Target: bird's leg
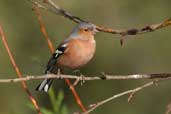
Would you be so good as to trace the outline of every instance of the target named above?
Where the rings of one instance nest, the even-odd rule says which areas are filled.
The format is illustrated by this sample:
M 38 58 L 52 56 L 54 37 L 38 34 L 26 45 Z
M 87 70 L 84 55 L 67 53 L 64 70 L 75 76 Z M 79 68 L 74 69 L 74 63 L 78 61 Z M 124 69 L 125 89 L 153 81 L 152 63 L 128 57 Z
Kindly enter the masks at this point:
M 61 69 L 58 68 L 57 75 L 60 77 L 58 78 L 59 80 L 62 79 L 61 73 Z
M 81 71 L 77 69 L 72 72 L 74 73 L 78 73 L 75 75 L 79 77 L 75 80 L 75 81 L 73 85 L 76 86 L 80 81 L 82 86 L 84 82 L 85 84 L 85 82 L 84 78 L 85 80 L 84 75 L 80 72 Z

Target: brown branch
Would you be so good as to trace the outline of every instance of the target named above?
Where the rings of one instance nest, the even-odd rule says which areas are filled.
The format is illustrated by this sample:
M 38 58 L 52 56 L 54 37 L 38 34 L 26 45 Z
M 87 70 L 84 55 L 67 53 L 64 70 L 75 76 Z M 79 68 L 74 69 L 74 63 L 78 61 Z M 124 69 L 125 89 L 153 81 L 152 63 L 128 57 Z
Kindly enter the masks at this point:
M 38 9 L 39 6 L 40 5 L 34 2 L 33 3 L 33 7 L 37 16 L 39 24 L 40 24 L 40 27 L 41 31 L 45 38 L 51 52 L 52 53 L 54 53 L 55 50 L 53 45 L 49 37 L 48 36 L 45 26 L 43 22 L 43 20 L 40 13 Z M 81 100 L 75 89 L 71 83 L 69 79 L 66 78 L 65 81 L 70 88 L 73 95 L 77 103 L 80 107 L 82 110 L 83 111 L 84 111 L 85 113 L 86 109 Z
M 9 56 L 9 57 L 14 69 L 16 72 L 19 78 L 22 78 L 23 76 L 21 72 L 16 64 L 16 63 L 9 47 L 7 41 L 4 31 L 2 25 L 0 25 L 0 35 L 2 39 L 4 46 Z M 27 86 L 25 81 L 21 81 L 22 87 L 26 92 L 28 95 L 30 100 L 34 106 L 38 113 L 39 114 L 43 114 L 40 112 L 40 108 L 39 105 L 38 105 L 36 100 L 29 90 Z
M 106 75 L 102 77 L 84 77 L 84 78 L 76 76 L 71 75 L 67 75 L 59 74 L 58 75 L 50 74 L 38 76 L 27 76 L 19 78 L 9 79 L 0 79 L 0 83 L 14 83 L 23 81 L 36 80 L 48 78 L 63 79 L 68 78 L 66 79 L 71 79 L 83 81 L 102 80 L 136 80 L 147 79 L 151 79 L 155 81 L 153 81 L 138 87 L 134 89 L 128 90 L 124 92 L 114 95 L 113 96 L 101 101 L 90 105 L 91 108 L 83 113 L 81 113 L 82 114 L 87 114 L 91 112 L 97 108 L 105 104 L 110 101 L 125 95 L 129 95 L 128 100 L 130 101 L 135 94 L 139 91 L 145 88 L 157 83 L 158 82 L 162 80 L 171 79 L 171 74 L 167 74 L 163 73 L 164 74 L 160 73 L 162 74 L 145 74 L 127 75 L 122 75 L 118 76 Z M 170 108 L 168 108 L 167 112 L 169 112 L 165 114 L 168 114 L 170 112 Z M 80 114 L 80 113 L 74 113 L 76 114 Z M 170 106 L 169 104 L 168 107 Z
M 152 80 L 157 79 L 171 79 L 171 74 L 168 74 L 163 73 L 159 74 L 144 74 L 128 75 L 112 75 L 96 76 L 91 77 L 85 76 L 87 77 L 81 77 L 73 75 L 57 74 L 59 75 L 52 74 L 48 74 L 44 75 L 34 76 L 28 75 L 23 77 L 10 79 L 0 79 L 0 83 L 14 83 L 24 81 L 34 80 L 38 80 L 47 78 L 62 79 L 70 79 L 82 81 L 86 81 L 101 80 L 137 80 L 152 79 Z
M 158 24 L 156 24 L 148 25 L 139 29 L 135 28 L 125 30 L 117 29 L 106 28 L 106 27 L 96 25 L 96 29 L 99 31 L 108 33 L 117 34 L 124 36 L 129 35 L 133 35 L 142 34 L 155 31 L 156 30 L 166 27 L 170 25 L 171 25 L 171 18 L 168 19 Z M 38 5 L 39 8 L 43 9 L 56 14 L 59 15 L 60 15 L 66 18 L 71 20 L 72 21 L 77 23 L 84 22 L 88 22 L 90 21 L 86 21 L 76 16 L 75 16 L 61 8 L 57 5 L 51 0 L 44 0 L 44 2 L 50 7 L 46 7 L 37 2 L 36 2 L 33 0 L 31 1 Z
M 134 93 L 134 94 L 144 89 L 145 88 L 146 88 L 153 85 L 158 82 L 164 80 L 162 79 L 160 80 L 158 80 L 152 81 L 143 85 L 138 87 L 134 89 L 128 90 L 118 94 L 112 96 L 106 99 L 93 104 L 89 105 L 90 107 L 91 108 L 86 111 L 88 112 L 78 113 L 73 113 L 76 114 L 87 114 L 93 111 L 97 108 L 113 100 L 122 96 L 127 95 Z
M 98 26 L 97 25 L 97 30 L 104 32 L 115 34 L 119 34 L 123 36 L 130 35 L 145 34 L 143 33 L 153 32 L 154 31 L 168 26 L 171 25 L 171 18 L 168 19 L 158 24 L 156 24 L 148 25 L 139 29 L 133 28 L 134 29 L 122 30 L 110 29 Z
M 77 93 L 76 89 L 74 87 L 68 78 L 66 78 L 65 81 L 70 88 L 74 96 L 77 103 L 80 107 L 83 112 L 86 112 L 87 110 L 85 106 L 83 104 L 78 94 Z
M 40 29 L 45 39 L 48 44 L 49 48 L 51 52 L 51 53 L 55 52 L 55 49 L 51 41 L 50 42 L 50 37 L 49 39 L 48 34 L 46 30 L 45 25 L 43 22 L 43 20 L 39 10 L 36 4 L 33 3 L 33 10 L 34 10 L 38 20 L 40 27 Z
M 45 3 L 49 5 L 49 6 L 53 8 L 53 9 L 50 10 L 57 14 L 69 19 L 77 23 L 84 22 L 82 21 L 86 22 L 87 21 L 83 20 L 80 18 L 76 16 L 74 16 L 68 12 L 58 6 L 51 0 L 43 0 L 44 2 Z

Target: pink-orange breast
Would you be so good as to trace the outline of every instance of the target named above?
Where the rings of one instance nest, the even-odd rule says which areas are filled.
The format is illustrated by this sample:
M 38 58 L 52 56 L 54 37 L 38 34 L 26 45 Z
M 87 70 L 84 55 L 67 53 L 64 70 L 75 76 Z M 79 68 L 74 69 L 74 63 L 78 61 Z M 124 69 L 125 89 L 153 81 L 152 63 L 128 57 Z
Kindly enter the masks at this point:
M 74 39 L 68 43 L 67 46 L 68 47 L 65 51 L 64 54 L 59 57 L 57 63 L 58 65 L 63 67 L 67 67 L 71 69 L 76 69 L 81 67 L 88 63 L 93 57 L 95 52 L 96 46 L 96 44 L 94 40 L 92 41 L 88 40 Z

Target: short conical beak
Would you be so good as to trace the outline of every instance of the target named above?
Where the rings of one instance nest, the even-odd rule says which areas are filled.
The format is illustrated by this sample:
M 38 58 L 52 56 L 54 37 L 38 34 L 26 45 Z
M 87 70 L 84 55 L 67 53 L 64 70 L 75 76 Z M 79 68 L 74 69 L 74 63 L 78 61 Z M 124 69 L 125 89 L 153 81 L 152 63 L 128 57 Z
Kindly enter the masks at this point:
M 100 32 L 95 28 L 93 31 L 94 36 L 97 32 Z
M 96 33 L 99 32 L 97 29 L 94 30 Z

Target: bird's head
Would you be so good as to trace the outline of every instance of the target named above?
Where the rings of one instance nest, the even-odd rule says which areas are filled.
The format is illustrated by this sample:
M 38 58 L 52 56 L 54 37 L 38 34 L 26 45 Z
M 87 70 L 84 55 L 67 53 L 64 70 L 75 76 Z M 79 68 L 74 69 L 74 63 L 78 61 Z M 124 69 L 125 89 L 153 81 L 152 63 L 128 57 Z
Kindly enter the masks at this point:
M 96 25 L 93 24 L 88 22 L 80 22 L 73 30 L 71 33 L 72 36 L 83 39 L 87 39 L 94 38 L 94 35 L 99 31 L 96 29 Z
M 93 35 L 97 33 L 99 31 L 96 29 L 96 25 L 93 24 L 88 22 L 83 22 L 79 23 L 77 27 L 76 27 L 79 32 L 85 34 L 89 34 Z

